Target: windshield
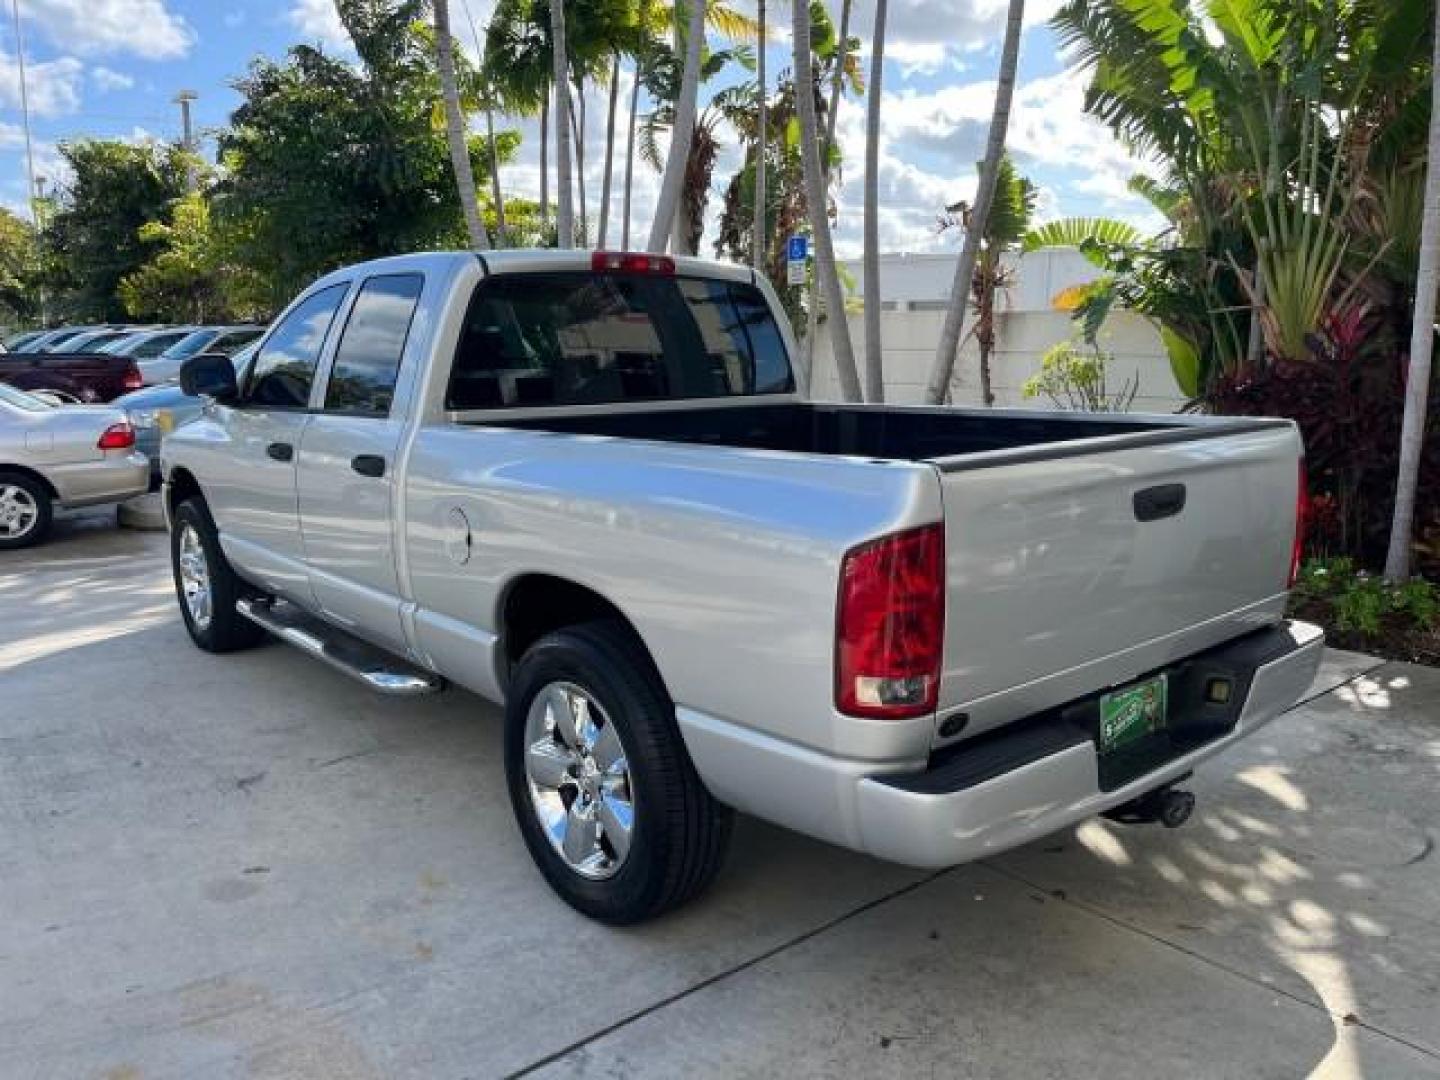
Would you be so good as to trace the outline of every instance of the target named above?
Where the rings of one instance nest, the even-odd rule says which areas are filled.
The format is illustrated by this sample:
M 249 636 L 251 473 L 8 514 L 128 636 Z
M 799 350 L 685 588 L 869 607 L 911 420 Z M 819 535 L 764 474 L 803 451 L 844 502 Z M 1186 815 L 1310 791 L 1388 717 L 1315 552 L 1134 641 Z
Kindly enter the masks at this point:
M 143 336 L 143 333 L 130 332 L 123 333 L 112 339 L 104 342 L 97 347 L 95 351 L 108 354 L 114 354 L 119 350 Z
M 259 340 L 250 342 L 231 356 L 232 365 L 236 371 L 237 385 L 244 385 L 249 373 L 249 369 L 259 347 Z
M 0 400 L 12 406 L 30 411 L 41 412 L 50 410 L 51 406 L 42 400 L 4 383 L 0 383 Z
M 211 341 L 218 335 L 219 331 L 215 329 L 196 330 L 176 342 L 159 354 L 159 358 L 170 360 L 179 359 L 185 359 L 202 352 Z
M 472 298 L 453 366 L 446 407 L 455 410 L 550 406 L 788 393 L 794 388 L 782 334 L 762 293 L 747 283 L 696 277 L 570 272 L 501 275 L 481 282 Z

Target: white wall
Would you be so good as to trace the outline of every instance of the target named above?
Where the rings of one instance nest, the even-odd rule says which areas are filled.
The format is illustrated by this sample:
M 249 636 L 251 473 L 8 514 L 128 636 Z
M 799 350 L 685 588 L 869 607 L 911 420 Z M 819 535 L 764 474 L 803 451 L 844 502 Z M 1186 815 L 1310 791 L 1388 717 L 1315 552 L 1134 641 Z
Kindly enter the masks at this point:
M 1062 289 L 1094 279 L 1097 272 L 1077 251 L 1058 250 L 1033 253 L 1016 261 L 1013 285 L 1000 298 L 991 378 L 998 405 L 1050 407 L 1047 399 L 1024 401 L 1021 385 L 1039 370 L 1041 356 L 1054 344 L 1072 338 L 1076 329 L 1068 314 L 1054 309 L 1052 300 Z M 956 260 L 954 255 L 883 255 L 881 267 L 883 309 L 881 319 L 887 401 L 906 404 L 921 403 L 944 319 L 944 307 Z M 1139 388 L 1133 410 L 1171 412 L 1186 402 L 1175 381 L 1157 331 L 1146 319 L 1129 311 L 1114 311 L 1100 335 L 1101 347 L 1115 356 L 1106 375 L 1111 389 L 1118 389 L 1129 377 L 1139 377 Z M 981 404 L 978 351 L 972 338 L 964 343 L 956 364 L 951 393 L 956 404 Z M 822 326 L 815 346 L 811 393 L 818 400 L 840 398 L 828 329 Z M 863 316 L 849 316 L 852 341 L 864 377 Z M 860 281 L 858 264 L 848 268 Z M 973 319 L 967 319 L 966 334 L 973 326 Z

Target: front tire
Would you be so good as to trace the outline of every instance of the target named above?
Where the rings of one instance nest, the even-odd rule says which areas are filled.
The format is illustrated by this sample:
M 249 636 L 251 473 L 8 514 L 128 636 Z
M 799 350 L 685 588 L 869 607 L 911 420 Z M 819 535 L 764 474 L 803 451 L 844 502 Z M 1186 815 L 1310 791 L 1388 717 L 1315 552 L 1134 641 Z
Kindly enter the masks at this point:
M 18 473 L 0 473 L 0 550 L 14 550 L 38 544 L 49 533 L 53 516 L 53 507 L 50 494 L 42 484 L 30 476 Z
M 723 862 L 734 814 L 709 795 L 689 759 L 675 721 L 674 707 L 653 664 L 632 631 L 619 621 L 605 620 L 576 625 L 545 636 L 528 650 L 516 667 L 507 701 L 505 765 L 513 811 L 529 853 L 553 889 L 577 911 L 603 922 L 622 926 L 652 918 L 691 899 L 711 883 Z
M 263 640 L 266 631 L 235 611 L 235 602 L 244 595 L 246 587 L 225 558 L 213 521 L 203 500 L 197 497 L 185 500 L 176 509 L 170 538 L 173 576 L 182 617 L 192 641 L 203 650 L 214 653 L 225 653 L 251 647 Z

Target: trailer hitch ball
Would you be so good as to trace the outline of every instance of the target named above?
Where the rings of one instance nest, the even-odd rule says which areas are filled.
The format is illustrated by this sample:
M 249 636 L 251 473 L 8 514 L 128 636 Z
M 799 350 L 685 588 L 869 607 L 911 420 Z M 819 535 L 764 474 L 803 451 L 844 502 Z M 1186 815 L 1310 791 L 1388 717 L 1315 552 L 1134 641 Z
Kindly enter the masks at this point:
M 1170 788 L 1163 792 L 1159 800 L 1158 819 L 1165 827 L 1171 829 L 1178 828 L 1186 823 L 1193 813 L 1195 802 L 1195 794 L 1180 789 Z

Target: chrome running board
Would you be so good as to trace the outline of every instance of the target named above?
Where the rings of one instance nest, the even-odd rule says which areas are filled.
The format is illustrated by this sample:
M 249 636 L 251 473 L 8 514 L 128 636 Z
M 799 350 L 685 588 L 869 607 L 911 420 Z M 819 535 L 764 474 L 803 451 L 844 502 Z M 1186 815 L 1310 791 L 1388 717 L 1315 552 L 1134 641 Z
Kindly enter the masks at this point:
M 395 696 L 412 696 L 435 693 L 445 688 L 443 679 L 304 612 L 290 604 L 266 599 L 243 598 L 236 602 L 236 611 L 281 640 L 361 682 L 379 693 Z

